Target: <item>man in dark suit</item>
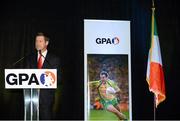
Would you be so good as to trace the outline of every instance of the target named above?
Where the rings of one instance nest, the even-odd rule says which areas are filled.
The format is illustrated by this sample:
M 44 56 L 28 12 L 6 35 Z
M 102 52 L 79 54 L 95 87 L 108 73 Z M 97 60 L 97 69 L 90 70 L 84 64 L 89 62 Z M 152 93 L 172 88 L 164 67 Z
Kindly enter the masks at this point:
M 58 76 L 57 82 L 58 80 L 57 85 L 59 82 L 59 71 L 60 61 L 58 57 L 48 51 L 47 49 L 49 42 L 49 38 L 42 33 L 38 33 L 36 36 L 35 40 L 35 44 L 36 52 L 27 58 L 26 67 L 31 69 L 57 69 L 57 78 Z M 52 119 L 52 112 L 55 96 L 55 90 L 53 89 L 40 89 L 39 104 L 39 112 L 40 120 L 48 120 Z

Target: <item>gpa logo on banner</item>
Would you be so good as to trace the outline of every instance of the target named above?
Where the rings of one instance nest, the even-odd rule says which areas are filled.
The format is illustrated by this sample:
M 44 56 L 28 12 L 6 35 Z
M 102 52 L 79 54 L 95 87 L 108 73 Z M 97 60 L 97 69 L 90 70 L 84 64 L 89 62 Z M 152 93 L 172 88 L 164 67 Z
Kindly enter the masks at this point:
M 118 45 L 120 43 L 120 39 L 118 37 L 114 37 L 112 38 L 96 38 L 96 43 L 99 44 L 111 44 Z
M 56 69 L 5 69 L 5 87 L 8 88 L 56 88 L 57 86 L 57 73 Z

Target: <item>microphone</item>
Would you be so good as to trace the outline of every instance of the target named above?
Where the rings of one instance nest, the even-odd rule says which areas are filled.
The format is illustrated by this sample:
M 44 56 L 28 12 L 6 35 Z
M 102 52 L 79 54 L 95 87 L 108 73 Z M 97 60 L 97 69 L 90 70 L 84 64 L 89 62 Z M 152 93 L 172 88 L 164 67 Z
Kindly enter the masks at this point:
M 12 64 L 13 67 L 18 63 L 26 57 L 24 56 L 22 57 Z
M 38 49 L 39 54 L 42 56 L 43 56 L 40 49 L 39 51 Z
M 52 64 L 48 63 L 50 62 L 45 58 L 47 57 L 44 57 L 44 54 L 43 56 L 41 50 L 38 50 L 39 54 L 44 58 L 44 62 L 45 61 L 49 64 L 51 68 L 53 68 Z
M 10 67 L 12 66 L 13 67 L 17 65 L 15 64 L 17 64 L 23 60 L 27 57 L 33 54 L 34 53 L 29 53 L 31 54 L 28 54 L 22 57 L 13 63 Z

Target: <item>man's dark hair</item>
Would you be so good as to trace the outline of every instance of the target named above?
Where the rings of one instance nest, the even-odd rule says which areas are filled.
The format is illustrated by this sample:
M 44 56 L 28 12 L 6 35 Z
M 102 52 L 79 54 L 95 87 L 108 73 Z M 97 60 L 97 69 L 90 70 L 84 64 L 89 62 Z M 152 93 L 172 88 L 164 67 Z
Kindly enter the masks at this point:
M 36 35 L 36 37 L 39 36 L 44 36 L 46 42 L 47 40 L 49 43 L 49 38 L 43 33 L 42 32 L 38 32 Z
M 106 77 L 110 77 L 109 76 L 108 72 L 105 71 L 101 71 L 100 75 L 105 75 Z

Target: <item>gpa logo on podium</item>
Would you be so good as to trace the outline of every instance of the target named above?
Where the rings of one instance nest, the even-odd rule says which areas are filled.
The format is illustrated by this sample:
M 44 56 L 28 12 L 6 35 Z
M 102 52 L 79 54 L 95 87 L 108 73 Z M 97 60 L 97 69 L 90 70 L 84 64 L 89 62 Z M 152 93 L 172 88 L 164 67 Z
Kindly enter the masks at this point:
M 55 82 L 56 81 L 55 78 L 56 78 L 54 73 L 50 71 L 45 71 L 45 72 L 41 74 L 40 79 L 41 83 L 47 87 L 52 86 Z
M 57 70 L 55 69 L 5 69 L 5 88 L 9 89 L 14 88 L 14 89 L 21 88 L 53 88 L 57 88 Z

